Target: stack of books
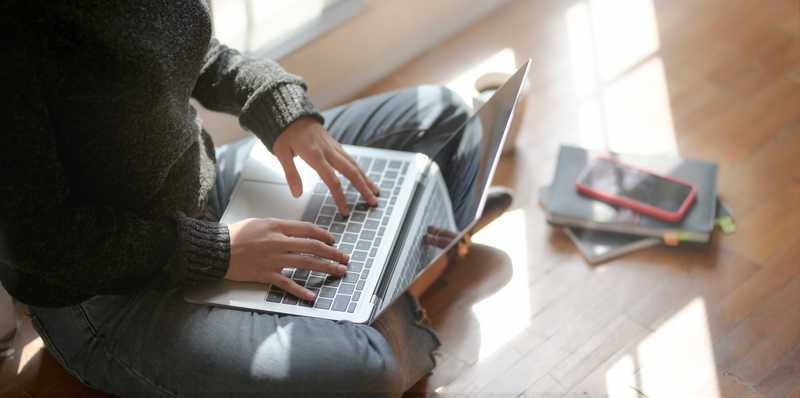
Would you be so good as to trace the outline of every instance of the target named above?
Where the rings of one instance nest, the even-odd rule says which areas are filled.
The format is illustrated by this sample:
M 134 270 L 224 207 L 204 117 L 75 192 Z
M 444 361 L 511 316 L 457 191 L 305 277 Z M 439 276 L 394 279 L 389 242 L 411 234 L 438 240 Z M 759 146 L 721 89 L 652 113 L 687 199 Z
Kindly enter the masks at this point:
M 611 154 L 619 162 L 640 167 L 657 174 L 672 177 L 692 184 L 696 189 L 696 198 L 683 218 L 676 222 L 667 222 L 581 194 L 576 190 L 576 181 L 592 159 L 610 154 L 572 146 L 562 145 L 558 157 L 556 170 L 550 185 L 541 188 L 539 192 L 540 203 L 547 213 L 547 219 L 550 224 L 563 229 L 589 263 L 593 264 L 600 263 L 627 253 L 662 244 L 677 245 L 683 242 L 707 244 L 716 225 L 720 225 L 724 232 L 729 233 L 735 230 L 732 214 L 719 200 L 717 194 L 717 165 L 711 162 L 687 159 L 669 155 L 644 156 L 640 155 Z

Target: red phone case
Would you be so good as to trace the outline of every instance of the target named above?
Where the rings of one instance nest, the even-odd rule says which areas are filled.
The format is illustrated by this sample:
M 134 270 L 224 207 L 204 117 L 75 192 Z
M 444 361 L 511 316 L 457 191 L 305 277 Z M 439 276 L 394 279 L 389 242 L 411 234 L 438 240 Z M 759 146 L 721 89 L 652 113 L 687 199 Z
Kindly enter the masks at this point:
M 581 183 L 584 178 L 591 168 L 591 162 L 582 172 L 576 182 L 576 188 L 579 192 L 606 202 L 628 208 L 643 214 L 662 220 L 669 222 L 678 222 L 683 218 L 696 197 L 697 191 L 695 186 L 691 183 L 669 176 L 656 173 L 641 167 L 621 162 L 609 156 L 603 156 L 598 158 L 605 159 L 623 167 L 635 169 L 648 174 L 663 178 L 678 184 L 684 185 L 689 187 L 690 191 L 686 198 L 677 211 L 671 212 L 634 200 L 606 192 L 598 191 L 586 185 Z

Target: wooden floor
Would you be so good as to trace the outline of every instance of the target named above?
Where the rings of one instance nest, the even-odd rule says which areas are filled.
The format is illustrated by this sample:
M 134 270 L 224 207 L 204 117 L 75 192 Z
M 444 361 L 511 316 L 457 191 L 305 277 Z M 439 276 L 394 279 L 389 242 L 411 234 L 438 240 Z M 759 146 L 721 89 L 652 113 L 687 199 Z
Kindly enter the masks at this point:
M 421 83 L 449 84 L 468 98 L 470 80 L 486 70 L 510 70 L 529 57 L 535 62 L 516 153 L 503 159 L 495 182 L 517 189 L 515 208 L 480 233 L 468 257 L 454 264 L 422 300 L 444 342 L 434 374 L 407 395 L 545 397 L 800 397 L 800 0 L 516 0 L 406 66 L 363 93 L 370 94 Z M 549 182 L 560 142 L 646 153 L 671 151 L 720 163 L 719 194 L 734 211 L 739 229 L 732 235 L 716 235 L 709 246 L 651 249 L 599 266 L 587 266 L 562 234 L 547 226 L 536 199 L 536 189 Z M 22 355 L 2 362 L 0 396 L 93 396 L 60 370 L 26 322 L 18 345 Z

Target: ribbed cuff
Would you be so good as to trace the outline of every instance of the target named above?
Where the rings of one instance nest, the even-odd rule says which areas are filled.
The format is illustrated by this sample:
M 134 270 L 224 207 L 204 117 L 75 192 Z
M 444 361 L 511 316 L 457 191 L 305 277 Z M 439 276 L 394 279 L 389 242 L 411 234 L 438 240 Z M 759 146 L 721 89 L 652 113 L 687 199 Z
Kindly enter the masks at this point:
M 288 125 L 303 116 L 310 116 L 316 118 L 322 123 L 324 119 L 320 113 L 310 101 L 302 85 L 294 83 L 286 83 L 256 94 L 245 104 L 239 118 L 240 124 L 257 135 L 271 152 L 275 141 Z
M 190 283 L 195 282 L 222 279 L 228 270 L 230 251 L 230 239 L 227 225 L 199 220 L 187 217 L 179 217 L 178 223 L 179 253 L 183 267 L 184 280 Z

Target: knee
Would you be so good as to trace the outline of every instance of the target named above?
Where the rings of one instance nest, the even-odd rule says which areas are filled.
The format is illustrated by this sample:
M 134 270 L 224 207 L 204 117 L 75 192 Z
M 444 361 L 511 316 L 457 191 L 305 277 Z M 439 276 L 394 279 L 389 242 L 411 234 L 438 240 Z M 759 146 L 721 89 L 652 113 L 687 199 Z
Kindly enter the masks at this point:
M 338 324 L 339 329 L 331 338 L 314 345 L 313 350 L 301 350 L 295 354 L 288 373 L 288 382 L 304 384 L 290 387 L 309 392 L 334 392 L 355 395 L 365 394 L 371 396 L 399 397 L 403 394 L 406 383 L 404 372 L 386 339 L 375 329 L 362 325 Z
M 457 92 L 443 85 L 424 85 L 418 87 L 418 98 L 422 98 L 426 102 L 433 104 L 439 111 L 439 119 L 452 120 L 452 122 L 461 124 L 465 122 L 472 112 L 472 108 L 467 104 Z

